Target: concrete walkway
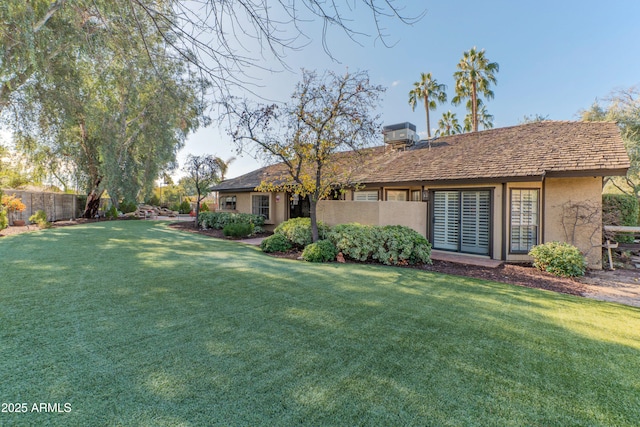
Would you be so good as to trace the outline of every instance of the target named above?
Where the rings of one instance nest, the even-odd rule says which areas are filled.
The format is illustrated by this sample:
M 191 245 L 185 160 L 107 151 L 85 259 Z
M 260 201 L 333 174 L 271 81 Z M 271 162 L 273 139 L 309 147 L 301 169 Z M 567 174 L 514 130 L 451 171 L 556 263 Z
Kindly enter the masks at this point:
M 431 259 L 436 260 L 461 264 L 492 268 L 496 268 L 502 265 L 503 261 L 486 258 L 486 257 L 454 253 L 443 251 L 433 250 L 431 254 Z
M 260 237 L 258 238 L 246 239 L 238 240 L 238 242 L 256 246 L 260 246 L 261 242 L 266 238 L 264 237 Z

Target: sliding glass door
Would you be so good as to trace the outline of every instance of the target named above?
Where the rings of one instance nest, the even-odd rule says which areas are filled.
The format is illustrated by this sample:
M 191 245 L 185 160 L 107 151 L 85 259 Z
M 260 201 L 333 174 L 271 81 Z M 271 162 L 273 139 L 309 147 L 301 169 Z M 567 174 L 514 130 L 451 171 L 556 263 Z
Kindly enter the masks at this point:
M 477 254 L 488 255 L 490 247 L 491 213 L 491 193 L 487 189 L 477 191 L 435 191 L 433 199 L 432 219 L 433 227 L 432 239 L 434 249 L 440 249 Z

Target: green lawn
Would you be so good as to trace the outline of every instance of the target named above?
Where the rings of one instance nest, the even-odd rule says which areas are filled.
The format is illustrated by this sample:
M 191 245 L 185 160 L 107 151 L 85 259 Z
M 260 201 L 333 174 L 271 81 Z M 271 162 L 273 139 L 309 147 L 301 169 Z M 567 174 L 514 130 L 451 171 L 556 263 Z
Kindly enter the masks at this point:
M 151 426 L 258 425 L 341 425 L 622 426 L 640 426 L 640 309 L 508 285 L 400 268 L 336 264 L 319 265 L 272 258 L 249 246 L 170 230 L 163 222 L 121 221 L 63 228 L 0 238 L 0 396 L 5 412 L 14 403 L 27 403 L 27 413 L 0 413 L 0 425 L 147 425 Z M 59 404 L 62 413 L 33 412 L 33 403 Z

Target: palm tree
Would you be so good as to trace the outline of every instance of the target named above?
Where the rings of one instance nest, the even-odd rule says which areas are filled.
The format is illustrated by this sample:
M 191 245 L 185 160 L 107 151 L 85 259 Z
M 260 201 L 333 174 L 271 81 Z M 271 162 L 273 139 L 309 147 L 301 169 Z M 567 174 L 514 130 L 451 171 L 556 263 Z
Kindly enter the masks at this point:
M 483 129 L 488 129 L 493 128 L 493 122 L 494 116 L 489 114 L 486 109 L 485 105 L 479 105 L 477 112 L 477 119 L 479 124 L 482 125 Z M 472 118 L 471 114 L 467 114 L 464 120 L 464 129 L 466 133 L 472 131 Z
M 438 129 L 436 132 L 436 136 L 446 136 L 451 135 L 458 134 L 462 132 L 462 128 L 458 121 L 455 113 L 449 111 L 445 113 L 444 112 L 442 117 L 438 123 Z
M 220 176 L 220 181 L 224 181 L 230 164 L 234 162 L 237 158 L 232 156 L 225 161 L 218 157 L 215 158 L 219 168 Z
M 453 74 L 456 81 L 456 95 L 452 100 L 453 105 L 459 105 L 463 99 L 468 99 L 467 106 L 471 113 L 471 128 L 473 132 L 478 131 L 478 125 L 479 119 L 478 108 L 481 104 L 478 97 L 479 93 L 483 95 L 488 99 L 492 99 L 495 95 L 490 89 L 490 85 L 498 83 L 495 75 L 499 70 L 499 66 L 496 62 L 491 62 L 486 58 L 484 49 L 479 51 L 474 47 L 469 51 L 463 53 L 463 57 L 457 65 L 458 70 Z
M 443 103 L 447 101 L 446 88 L 445 84 L 438 84 L 437 80 L 432 78 L 431 73 L 421 73 L 421 80 L 414 83 L 414 89 L 409 92 L 409 102 L 414 112 L 418 99 L 423 99 L 426 114 L 427 134 L 429 138 L 431 137 L 430 128 L 430 123 L 429 110 L 435 110 L 437 106 L 437 102 Z

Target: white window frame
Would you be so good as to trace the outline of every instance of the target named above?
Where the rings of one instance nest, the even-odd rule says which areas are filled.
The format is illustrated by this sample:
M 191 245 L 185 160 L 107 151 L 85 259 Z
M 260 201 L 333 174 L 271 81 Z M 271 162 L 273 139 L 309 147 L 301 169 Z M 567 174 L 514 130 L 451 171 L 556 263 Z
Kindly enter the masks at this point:
M 539 243 L 540 213 L 540 188 L 512 188 L 510 191 L 510 222 L 509 245 L 509 252 L 515 254 L 525 254 L 529 252 L 531 248 Z
M 271 195 L 270 193 L 251 193 L 251 210 L 252 214 L 263 215 L 266 221 L 270 221 L 272 216 L 271 211 L 272 208 Z M 266 208 L 263 206 L 256 205 L 256 198 L 259 197 L 263 200 L 266 200 L 267 204 Z
M 365 191 L 355 191 L 354 194 L 354 201 L 356 201 L 377 202 L 379 197 L 378 191 L 376 190 L 369 190 Z

